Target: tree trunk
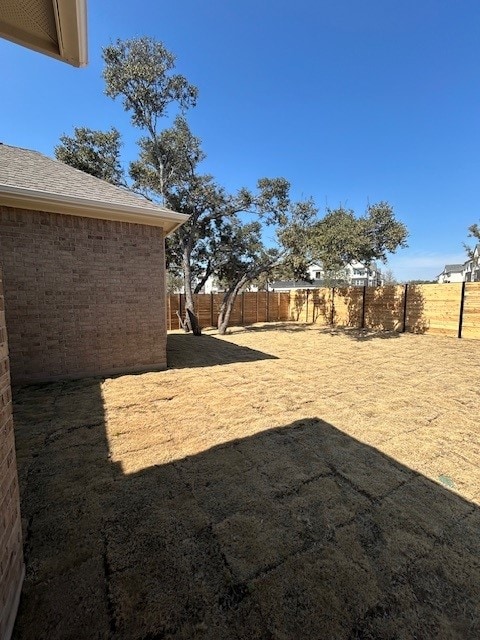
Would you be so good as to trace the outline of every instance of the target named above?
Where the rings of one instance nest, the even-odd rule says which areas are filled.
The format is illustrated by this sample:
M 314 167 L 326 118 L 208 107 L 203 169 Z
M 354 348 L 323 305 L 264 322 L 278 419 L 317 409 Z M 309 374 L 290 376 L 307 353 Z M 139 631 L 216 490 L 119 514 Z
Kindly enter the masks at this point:
M 209 262 L 207 266 L 206 270 L 203 276 L 199 282 L 197 284 L 194 290 L 194 294 L 198 294 L 201 290 L 212 273 L 212 268 L 210 262 Z
M 186 248 L 183 253 L 183 268 L 184 278 L 185 300 L 185 305 L 186 309 L 190 309 L 194 313 L 193 292 L 192 290 L 190 256 L 188 251 Z
M 184 288 L 185 290 L 185 317 L 187 325 L 192 329 L 194 335 L 201 335 L 201 329 L 195 314 L 193 298 L 190 259 L 190 253 L 187 246 L 185 247 L 183 253 Z
M 227 328 L 228 328 L 231 312 L 238 294 L 248 281 L 247 277 L 243 275 L 242 279 L 226 292 L 220 309 L 217 326 L 220 335 L 225 335 Z

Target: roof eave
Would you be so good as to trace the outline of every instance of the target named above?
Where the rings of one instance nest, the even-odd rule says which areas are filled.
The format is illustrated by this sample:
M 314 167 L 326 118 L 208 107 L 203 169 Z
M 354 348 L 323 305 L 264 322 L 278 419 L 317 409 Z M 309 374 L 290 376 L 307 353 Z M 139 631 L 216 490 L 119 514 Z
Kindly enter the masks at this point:
M 16 187 L 0 184 L 0 205 L 16 208 L 26 209 L 84 217 L 96 218 L 114 221 L 162 227 L 166 236 L 171 234 L 189 219 L 188 215 L 161 208 L 153 210 L 139 206 L 129 205 L 112 204 L 100 201 L 48 193 L 35 190 Z
M 78 67 L 85 67 L 88 61 L 87 52 L 87 17 L 86 0 L 71 0 L 69 3 L 61 0 L 54 0 L 53 5 L 57 27 L 60 58 L 71 65 Z
M 72 65 L 76 67 L 84 67 L 88 64 L 87 18 L 86 0 L 52 0 L 52 7 L 55 20 L 57 35 L 57 43 L 38 36 L 38 34 L 26 32 L 14 25 L 6 24 L 0 24 L 0 36 L 15 43 Z

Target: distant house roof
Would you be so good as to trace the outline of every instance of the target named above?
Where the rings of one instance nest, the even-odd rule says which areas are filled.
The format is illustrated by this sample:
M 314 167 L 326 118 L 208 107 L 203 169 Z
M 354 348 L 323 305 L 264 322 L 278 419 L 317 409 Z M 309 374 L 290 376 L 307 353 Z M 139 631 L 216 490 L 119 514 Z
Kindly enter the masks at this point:
M 159 226 L 163 228 L 166 234 L 170 233 L 188 220 L 188 216 L 164 208 L 133 192 L 126 188 L 119 187 L 36 152 L 0 143 L 0 205 L 81 216 Z
M 444 268 L 444 272 L 447 273 L 455 273 L 462 272 L 465 265 L 461 264 L 446 264 Z
M 268 284 L 270 290 L 281 289 L 314 289 L 323 286 L 323 280 L 315 280 L 312 282 L 302 280 L 300 281 L 287 280 L 285 281 L 275 281 Z
M 78 67 L 86 66 L 87 62 L 87 33 L 86 0 L 1 0 L 0 5 L 0 36 L 34 50 L 56 58 Z

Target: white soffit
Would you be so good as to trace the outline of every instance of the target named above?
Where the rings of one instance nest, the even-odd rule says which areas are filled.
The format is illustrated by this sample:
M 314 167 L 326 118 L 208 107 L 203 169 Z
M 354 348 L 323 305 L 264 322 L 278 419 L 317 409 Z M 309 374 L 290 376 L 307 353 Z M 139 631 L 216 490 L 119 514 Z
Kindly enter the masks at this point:
M 0 0 L 0 36 L 19 44 L 53 57 L 78 67 L 86 66 L 87 62 L 87 51 L 86 0 Z

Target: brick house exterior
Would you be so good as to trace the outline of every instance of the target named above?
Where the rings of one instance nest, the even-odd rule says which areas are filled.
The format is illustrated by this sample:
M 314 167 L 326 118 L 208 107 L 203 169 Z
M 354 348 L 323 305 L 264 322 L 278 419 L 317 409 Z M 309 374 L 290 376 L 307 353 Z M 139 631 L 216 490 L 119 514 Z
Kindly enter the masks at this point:
M 2 640 L 10 637 L 20 596 L 24 572 L 18 478 L 17 474 L 10 380 L 8 348 L 4 309 L 3 285 L 0 273 L 0 636 Z
M 68 378 L 166 368 L 165 278 L 164 233 L 160 227 L 0 207 L 0 258 L 5 275 L 4 286 L 13 383 L 26 383 Z
M 10 640 L 18 606 L 24 573 L 18 478 L 15 451 L 7 329 L 5 320 L 3 282 L 0 270 L 0 640 Z M 19 3 L 11 0 L 0 3 L 0 36 L 22 45 L 77 66 L 85 66 L 87 62 L 87 35 L 86 0 L 74 0 L 70 2 L 53 3 L 49 0 L 33 0 L 27 3 Z M 14 148 L 0 149 L 6 153 L 0 154 L 0 180 L 5 182 L 7 200 L 15 205 L 15 171 L 23 167 Z M 38 211 L 38 195 L 36 202 L 31 193 L 26 196 L 34 211 Z M 21 252 L 14 250 L 12 263 L 14 267 Z M 31 157 L 24 157 L 26 169 L 31 168 Z M 12 300 L 17 295 L 22 299 L 23 293 L 21 289 L 12 294 Z M 11 328 L 21 336 L 21 325 Z M 29 189 L 28 180 L 23 182 L 23 188 Z M 0 196 L 0 207 L 4 204 Z M 42 184 L 39 191 L 45 190 Z
M 10 638 L 17 609 L 24 572 L 18 483 L 14 439 L 10 382 L 27 383 L 166 368 L 166 298 L 164 238 L 187 220 L 187 216 L 167 210 L 126 189 L 114 186 L 33 151 L 0 144 L 0 267 L 4 274 L 0 286 L 0 639 Z
M 164 237 L 186 220 L 186 216 L 165 209 L 126 189 L 117 187 L 35 152 L 0 144 L 0 264 L 3 268 L 5 307 L 13 384 L 50 381 L 60 379 L 166 368 L 166 301 Z

